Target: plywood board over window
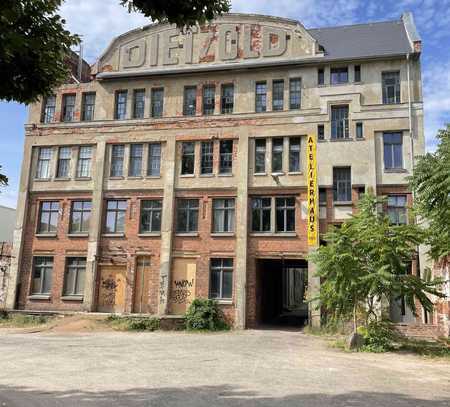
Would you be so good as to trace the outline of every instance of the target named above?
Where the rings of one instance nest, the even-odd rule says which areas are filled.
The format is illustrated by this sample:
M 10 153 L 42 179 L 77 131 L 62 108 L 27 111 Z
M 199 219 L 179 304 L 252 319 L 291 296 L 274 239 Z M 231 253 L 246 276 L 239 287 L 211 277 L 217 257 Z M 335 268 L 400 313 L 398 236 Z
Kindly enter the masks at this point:
M 124 312 L 125 306 L 126 271 L 126 266 L 114 266 L 107 265 L 101 266 L 100 273 L 99 295 L 98 302 L 98 312 L 112 312 L 119 313 Z
M 169 313 L 175 315 L 180 315 L 184 314 L 195 297 L 196 277 L 196 259 L 192 258 L 175 258 L 173 261 L 171 277 L 169 304 Z

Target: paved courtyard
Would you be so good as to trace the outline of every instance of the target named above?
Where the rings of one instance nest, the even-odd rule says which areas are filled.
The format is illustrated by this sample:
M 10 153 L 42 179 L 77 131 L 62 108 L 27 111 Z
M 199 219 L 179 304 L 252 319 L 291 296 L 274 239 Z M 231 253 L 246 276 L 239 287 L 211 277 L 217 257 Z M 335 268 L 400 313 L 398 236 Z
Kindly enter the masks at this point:
M 104 406 L 113 407 L 183 406 L 188 407 L 225 406 L 268 406 L 385 407 L 407 406 L 450 407 L 450 366 L 449 362 L 430 360 L 410 355 L 348 353 L 329 348 L 322 339 L 308 336 L 300 332 L 267 330 L 217 334 L 155 333 L 130 333 L 104 332 L 77 334 L 33 333 L 12 333 L 0 332 L 0 407 Z

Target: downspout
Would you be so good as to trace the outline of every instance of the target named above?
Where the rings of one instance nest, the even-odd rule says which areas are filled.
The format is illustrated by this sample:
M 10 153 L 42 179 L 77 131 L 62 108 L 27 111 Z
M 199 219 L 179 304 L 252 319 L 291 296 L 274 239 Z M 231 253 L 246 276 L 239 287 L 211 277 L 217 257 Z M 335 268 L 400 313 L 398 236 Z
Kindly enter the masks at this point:
M 406 57 L 407 63 L 407 71 L 408 93 L 408 106 L 409 128 L 410 146 L 411 168 L 411 175 L 412 175 L 414 167 L 414 147 L 412 123 L 412 104 L 411 97 L 410 74 L 410 54 L 408 53 Z M 412 192 L 413 196 L 413 200 L 414 198 L 414 191 Z

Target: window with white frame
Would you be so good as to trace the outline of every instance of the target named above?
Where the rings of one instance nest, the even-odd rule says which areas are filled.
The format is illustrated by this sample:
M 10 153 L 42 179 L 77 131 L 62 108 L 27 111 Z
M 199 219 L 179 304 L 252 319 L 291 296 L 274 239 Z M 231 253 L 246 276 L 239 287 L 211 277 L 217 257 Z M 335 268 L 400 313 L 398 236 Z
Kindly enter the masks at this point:
M 33 275 L 31 289 L 31 295 L 46 295 L 50 294 L 51 290 L 52 283 L 53 263 L 53 257 L 43 256 L 39 256 L 33 258 Z
M 130 145 L 129 172 L 129 176 L 134 177 L 138 177 L 142 175 L 143 150 L 143 145 L 141 144 L 132 144 Z
M 233 275 L 233 259 L 229 258 L 214 258 L 210 260 L 210 298 L 215 299 L 225 299 L 230 300 L 232 297 Z
M 234 231 L 235 215 L 235 198 L 220 198 L 218 199 L 213 199 L 213 233 L 228 233 Z
M 77 175 L 76 173 L 77 178 L 89 178 L 91 175 L 92 150 L 92 146 L 81 146 L 79 149 L 78 161 L 77 166 Z
M 44 201 L 40 203 L 40 209 L 38 227 L 37 232 L 40 234 L 51 234 L 56 233 L 58 224 L 59 212 L 59 201 Z
M 124 156 L 125 146 L 123 145 L 112 145 L 111 150 L 111 157 L 110 176 L 113 177 L 119 177 L 123 176 Z
M 149 143 L 148 156 L 148 160 L 147 175 L 150 176 L 156 176 L 154 177 L 160 176 L 161 168 L 161 143 L 151 143 L 150 145 Z
M 58 160 L 57 164 L 56 177 L 59 178 L 68 178 L 70 175 L 70 164 L 71 160 L 72 148 L 70 147 L 60 147 L 58 150 Z
M 36 174 L 36 179 L 49 179 L 51 176 L 51 171 L 50 171 L 53 152 L 53 147 L 40 147 L 38 153 L 38 158 Z
M 161 231 L 162 205 L 162 199 L 152 199 L 150 200 L 142 200 L 141 203 L 140 231 L 140 233 L 152 233 Z
M 71 257 L 66 259 L 66 267 L 64 281 L 64 290 L 63 294 L 67 296 L 82 296 L 84 292 L 84 288 L 86 267 L 86 257 Z

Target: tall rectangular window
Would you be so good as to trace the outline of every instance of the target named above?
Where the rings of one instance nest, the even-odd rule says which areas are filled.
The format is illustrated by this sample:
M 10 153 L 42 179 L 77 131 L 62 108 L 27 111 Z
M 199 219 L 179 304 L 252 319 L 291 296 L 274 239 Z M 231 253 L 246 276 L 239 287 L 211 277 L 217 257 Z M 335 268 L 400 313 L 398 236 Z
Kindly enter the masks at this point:
M 132 144 L 130 145 L 129 172 L 129 176 L 136 177 L 141 176 L 142 174 L 143 152 L 143 145 L 141 144 Z
M 85 276 L 86 268 L 86 257 L 72 257 L 67 259 L 64 281 L 64 295 L 68 295 L 79 296 L 83 295 L 84 289 Z
M 349 108 L 347 104 L 342 106 L 331 106 L 331 139 L 340 139 L 349 138 Z
M 400 72 L 383 72 L 382 75 L 382 92 L 383 104 L 396 104 L 401 103 L 401 97 L 400 76 Z
M 117 120 L 122 120 L 126 119 L 127 105 L 127 96 L 128 92 L 126 90 L 122 90 L 120 91 L 116 91 L 115 96 L 115 111 L 114 118 Z
M 70 122 L 74 120 L 75 106 L 75 101 L 76 97 L 75 94 L 64 94 L 62 100 L 62 121 L 66 122 Z
M 183 116 L 195 116 L 196 112 L 196 98 L 197 88 L 194 86 L 186 86 L 184 89 L 183 111 Z
M 211 299 L 232 299 L 233 273 L 233 259 L 227 258 L 220 259 L 216 258 L 210 260 L 210 293 L 209 295 Z
M 272 110 L 275 111 L 282 111 L 284 108 L 284 80 L 274 80 L 272 84 Z
M 235 202 L 234 198 L 225 198 L 221 199 L 213 199 L 213 232 L 217 233 L 234 232 L 235 212 Z
M 267 86 L 265 81 L 263 82 L 257 82 L 255 86 L 255 111 L 258 112 L 264 112 L 266 111 L 267 99 Z
M 324 140 L 325 138 L 325 129 L 323 124 L 319 124 L 317 128 L 318 138 L 318 140 Z
M 48 257 L 41 256 L 37 257 L 34 257 L 33 264 L 33 276 L 31 290 L 31 294 L 50 294 L 51 290 L 52 281 L 53 263 L 53 257 Z
M 41 179 L 50 179 L 50 169 L 52 156 L 53 148 L 49 147 L 40 147 L 39 149 L 37 167 L 36 174 L 36 178 Z
M 361 122 L 357 122 L 356 125 L 356 138 L 358 139 L 362 139 L 364 137 L 363 130 L 363 123 Z
M 354 81 L 357 82 L 361 82 L 361 66 L 359 65 L 355 65 L 354 68 Z
M 324 68 L 319 68 L 318 71 L 318 85 L 324 85 L 325 81 L 325 79 Z
M 330 73 L 330 81 L 332 85 L 337 84 L 348 83 L 348 67 L 341 67 L 337 68 L 331 68 Z
M 201 174 L 212 174 L 213 172 L 213 147 L 214 145 L 212 141 L 203 141 L 201 144 Z
M 202 94 L 202 100 L 203 114 L 206 115 L 210 115 L 214 114 L 215 106 L 215 85 L 206 85 L 203 87 Z
M 255 173 L 265 173 L 266 151 L 266 139 L 260 138 L 256 139 L 255 140 Z
M 289 108 L 292 110 L 301 108 L 301 78 L 291 78 L 289 84 Z
M 272 200 L 270 197 L 264 198 L 259 197 L 252 199 L 252 232 L 271 232 L 271 216 Z
M 183 142 L 182 145 L 182 151 L 181 174 L 184 175 L 193 175 L 194 173 L 195 161 L 195 143 L 193 142 Z
M 389 218 L 391 224 L 399 225 L 403 225 L 407 223 L 407 209 L 406 204 L 407 202 L 406 195 L 389 195 L 387 202 L 387 214 Z
M 351 167 L 337 167 L 333 169 L 333 184 L 334 202 L 352 202 L 351 185 Z
M 284 142 L 283 138 L 274 138 L 272 141 L 272 173 L 281 173 L 283 170 L 283 146 Z
M 398 132 L 392 133 L 383 133 L 384 151 L 384 163 L 385 169 L 403 169 L 403 162 L 402 151 L 403 147 L 402 142 L 403 140 L 402 133 Z
M 276 207 L 276 232 L 291 232 L 295 231 L 295 197 L 275 197 Z
M 164 100 L 164 88 L 155 88 L 151 90 L 151 117 L 155 118 L 159 118 L 163 116 Z
M 106 216 L 105 229 L 106 233 L 123 233 L 125 230 L 125 218 L 126 214 L 127 202 L 123 200 L 108 200 L 107 203 Z
M 125 147 L 124 145 L 112 145 L 111 154 L 111 159 L 110 176 L 113 177 L 119 177 L 123 176 L 124 153 Z
M 135 89 L 133 93 L 133 118 L 144 118 L 145 110 L 145 89 Z
M 300 137 L 291 137 L 289 140 L 289 171 L 292 172 L 299 172 L 300 170 Z
M 179 199 L 177 202 L 177 232 L 182 233 L 188 233 L 197 232 L 198 228 L 198 221 L 199 203 L 199 199 Z
M 68 178 L 70 175 L 70 169 L 71 155 L 72 151 L 71 147 L 60 147 L 58 151 L 58 158 L 57 169 L 56 174 L 57 178 Z
M 90 121 L 94 120 L 95 103 L 96 95 L 93 91 L 88 93 L 83 93 L 82 98 L 82 120 L 85 121 Z
M 44 100 L 41 121 L 46 124 L 54 121 L 56 106 L 56 95 L 52 95 L 47 97 Z
M 149 144 L 149 151 L 148 162 L 147 175 L 150 176 L 160 176 L 161 168 L 161 144 L 159 143 L 153 143 Z
M 221 113 L 224 114 L 229 114 L 233 113 L 234 105 L 234 84 L 223 84 L 221 90 Z
M 152 233 L 161 231 L 162 202 L 162 201 L 158 199 L 152 200 L 142 200 L 141 203 L 140 231 L 142 233 Z
M 69 231 L 71 234 L 84 233 L 88 233 L 91 214 L 92 202 L 90 201 L 73 201 L 72 203 L 70 221 L 70 226 Z
M 220 143 L 220 161 L 219 172 L 222 174 L 231 174 L 232 172 L 232 166 L 233 158 L 232 160 L 233 146 L 233 140 L 221 140 Z
M 89 178 L 91 175 L 92 148 L 91 146 L 90 146 L 81 146 L 79 149 L 78 161 L 77 166 L 77 175 L 76 173 L 77 178 Z
M 59 202 L 55 201 L 43 201 L 40 205 L 39 221 L 38 226 L 37 232 L 40 234 L 52 233 L 56 233 L 57 229 L 59 213 Z

